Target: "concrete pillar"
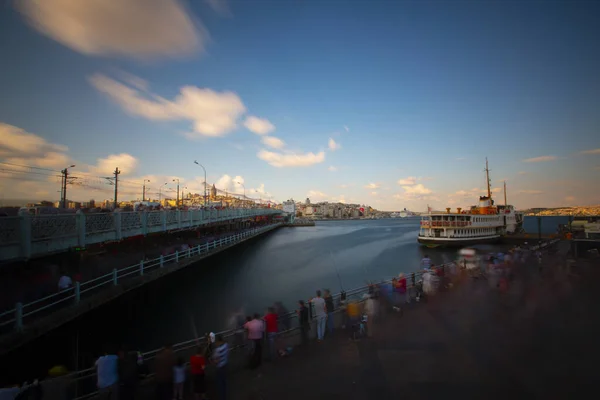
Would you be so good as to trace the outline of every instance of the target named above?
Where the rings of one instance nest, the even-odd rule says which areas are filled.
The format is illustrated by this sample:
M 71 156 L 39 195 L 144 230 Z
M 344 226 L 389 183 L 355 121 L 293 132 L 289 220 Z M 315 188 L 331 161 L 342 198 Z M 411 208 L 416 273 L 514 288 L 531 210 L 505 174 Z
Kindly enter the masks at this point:
M 32 217 L 27 210 L 20 210 L 19 213 L 19 236 L 21 247 L 21 256 L 26 259 L 30 258 L 32 254 Z

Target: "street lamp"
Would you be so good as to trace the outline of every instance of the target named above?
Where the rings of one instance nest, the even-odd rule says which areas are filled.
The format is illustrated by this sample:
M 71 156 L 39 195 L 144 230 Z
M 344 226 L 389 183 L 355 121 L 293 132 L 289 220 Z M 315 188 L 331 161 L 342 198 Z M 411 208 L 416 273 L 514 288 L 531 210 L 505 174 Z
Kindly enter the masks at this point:
M 69 167 L 65 167 L 61 172 L 63 176 L 62 189 L 62 208 L 67 208 L 67 203 L 66 205 L 67 197 L 67 190 L 68 172 L 68 168 L 72 168 L 76 166 L 74 165 L 70 165 Z
M 246 191 L 245 186 L 244 184 L 240 182 L 237 182 L 235 183 L 239 184 L 243 186 L 244 193 L 243 197 L 244 195 L 244 208 L 246 208 Z
M 182 187 L 181 192 L 181 198 L 182 206 L 186 205 L 185 204 L 185 201 L 184 190 L 189 188 L 187 186 L 183 186 L 185 187 Z
M 180 180 L 177 178 L 172 180 L 174 181 L 172 182 L 177 182 L 177 194 L 176 203 L 176 207 L 179 207 L 179 190 Z
M 162 188 L 168 184 L 166 181 L 162 186 L 159 187 L 159 202 L 161 202 L 162 198 Z
M 260 192 L 256 189 L 255 188 L 255 192 L 259 194 L 259 206 L 262 205 L 262 201 L 261 192 Z
M 204 173 L 204 205 L 206 208 L 207 200 L 207 189 L 206 187 L 207 183 L 206 179 L 206 170 L 204 166 L 196 161 L 193 162 L 198 165 L 203 169 Z
M 145 193 L 146 187 L 145 183 L 150 183 L 150 180 L 144 179 L 143 182 L 143 193 L 142 200 L 144 203 L 145 199 Z

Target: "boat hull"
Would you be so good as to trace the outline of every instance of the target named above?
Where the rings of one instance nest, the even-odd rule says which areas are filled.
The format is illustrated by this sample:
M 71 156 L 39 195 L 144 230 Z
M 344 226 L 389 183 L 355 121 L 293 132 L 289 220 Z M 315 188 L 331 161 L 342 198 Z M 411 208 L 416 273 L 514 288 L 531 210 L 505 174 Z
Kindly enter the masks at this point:
M 444 247 L 459 247 L 470 246 L 480 244 L 493 244 L 501 242 L 502 236 L 498 235 L 493 237 L 471 238 L 462 238 L 458 239 L 454 238 L 453 239 L 445 238 L 418 237 L 418 243 L 425 246 L 429 248 Z

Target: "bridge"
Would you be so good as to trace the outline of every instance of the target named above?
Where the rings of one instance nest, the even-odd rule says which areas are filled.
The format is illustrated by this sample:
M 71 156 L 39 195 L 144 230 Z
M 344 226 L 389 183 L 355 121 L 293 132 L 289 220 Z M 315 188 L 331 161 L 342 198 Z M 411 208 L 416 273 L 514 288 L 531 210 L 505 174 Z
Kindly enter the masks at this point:
M 98 213 L 88 214 L 79 211 L 73 214 L 45 215 L 33 215 L 22 211 L 18 217 L 0 217 L 0 261 L 9 261 L 26 260 L 32 258 L 65 251 L 74 248 L 84 248 L 91 245 L 114 241 L 119 241 L 126 238 L 164 232 L 193 229 L 215 223 L 232 222 L 254 217 L 278 215 L 283 213 L 279 210 L 268 208 L 254 208 L 250 209 L 229 209 L 153 211 Z

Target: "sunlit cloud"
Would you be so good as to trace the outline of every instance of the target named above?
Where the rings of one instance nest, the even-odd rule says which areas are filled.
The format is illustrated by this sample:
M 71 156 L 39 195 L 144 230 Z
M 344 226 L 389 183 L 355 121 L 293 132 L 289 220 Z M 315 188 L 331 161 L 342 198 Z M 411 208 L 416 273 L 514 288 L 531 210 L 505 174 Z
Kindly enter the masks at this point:
M 257 116 L 248 116 L 244 122 L 244 126 L 249 130 L 254 133 L 258 135 L 265 135 L 270 133 L 274 131 L 275 127 L 269 120 L 256 117 Z
M 270 136 L 265 136 L 261 138 L 262 143 L 272 148 L 276 149 L 280 149 L 284 147 L 285 147 L 285 142 L 282 140 L 276 137 Z
M 257 153 L 257 157 L 262 160 L 277 168 L 290 167 L 305 167 L 310 166 L 324 162 L 325 158 L 325 152 L 314 153 L 310 152 L 297 154 L 298 153 L 278 153 L 262 149 Z
M 75 1 L 71 0 L 17 0 L 17 8 L 27 19 L 31 26 L 44 35 L 80 53 L 97 56 L 112 55 L 140 58 L 165 56 L 170 57 L 189 55 L 203 50 L 208 38 L 208 33 L 197 20 L 193 19 L 179 0 L 120 0 L 116 1 L 96 0 Z
M 364 187 L 368 189 L 376 189 L 380 187 L 381 185 L 378 183 L 370 183 L 364 186 Z
M 595 149 L 587 150 L 581 152 L 581 154 L 600 154 L 600 148 Z
M 329 150 L 334 151 L 335 151 L 341 148 L 341 145 L 338 143 L 332 138 L 330 138 L 328 144 L 328 146 Z
M 416 184 L 417 180 L 417 178 L 415 177 L 406 177 L 408 178 L 401 179 L 397 181 L 397 184 L 402 186 L 405 185 L 412 185 Z
M 191 138 L 202 136 L 223 136 L 237 127 L 237 120 L 245 113 L 246 108 L 241 99 L 234 92 L 217 92 L 210 89 L 187 86 L 181 88 L 179 94 L 172 101 L 150 93 L 144 95 L 134 88 L 100 74 L 95 74 L 90 79 L 90 83 L 99 91 L 106 95 L 130 114 L 153 120 L 171 121 L 186 120 L 192 122 L 193 130 L 187 136 Z
M 328 171 L 333 172 L 337 171 L 338 169 L 337 167 L 333 166 L 329 166 L 328 169 Z
M 533 163 L 542 162 L 546 162 L 558 160 L 556 156 L 546 155 L 548 156 L 543 156 L 525 159 L 524 158 L 523 162 Z

